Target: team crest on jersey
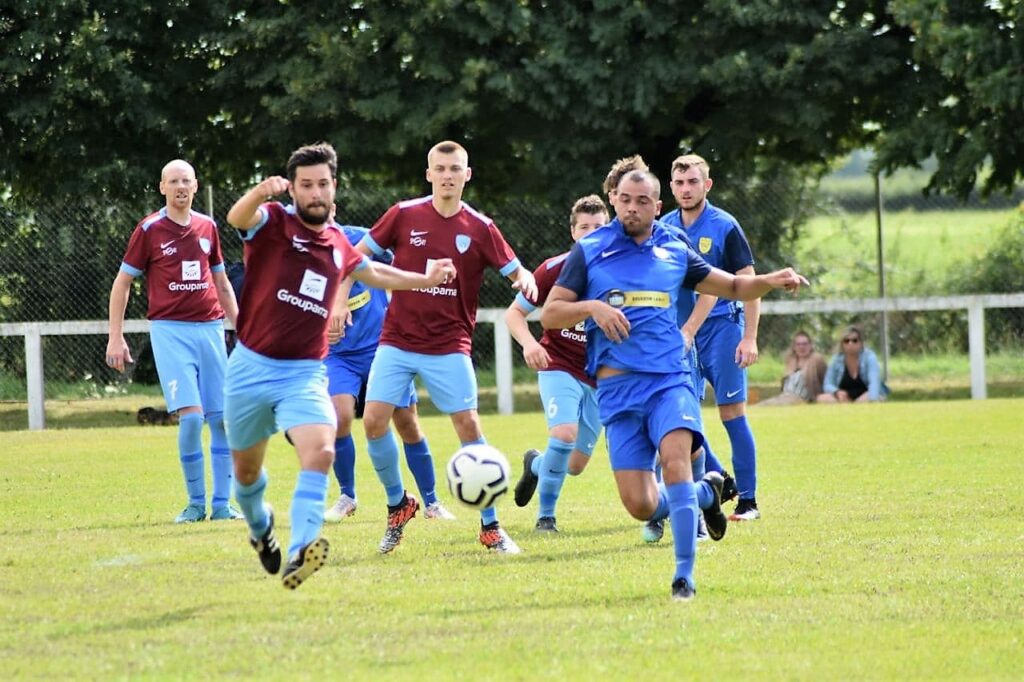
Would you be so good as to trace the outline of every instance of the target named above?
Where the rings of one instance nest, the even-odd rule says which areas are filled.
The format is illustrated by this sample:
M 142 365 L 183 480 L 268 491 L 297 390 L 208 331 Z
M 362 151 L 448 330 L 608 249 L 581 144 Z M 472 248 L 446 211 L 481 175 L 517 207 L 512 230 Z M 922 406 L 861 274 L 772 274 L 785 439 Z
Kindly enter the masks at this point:
M 471 244 L 471 239 L 468 235 L 458 234 L 455 239 L 456 250 L 457 249 L 459 253 L 465 253 L 469 248 Z
M 300 288 L 299 293 L 306 296 L 322 302 L 326 293 L 327 277 L 306 268 Z
M 342 265 L 342 255 L 339 249 L 333 249 L 333 258 L 336 268 L 340 269 Z
M 209 254 L 211 249 L 211 243 L 209 239 L 205 238 L 200 238 L 199 243 L 200 247 L 205 254 Z
M 657 258 L 663 260 L 668 259 L 670 254 L 668 250 L 664 248 L 659 246 L 655 246 L 652 250 L 653 255 Z
M 200 261 L 182 261 L 182 281 L 195 281 L 200 280 L 201 276 Z
M 709 237 L 701 237 L 698 242 L 698 246 L 700 253 L 705 254 L 710 253 L 712 246 L 712 239 Z

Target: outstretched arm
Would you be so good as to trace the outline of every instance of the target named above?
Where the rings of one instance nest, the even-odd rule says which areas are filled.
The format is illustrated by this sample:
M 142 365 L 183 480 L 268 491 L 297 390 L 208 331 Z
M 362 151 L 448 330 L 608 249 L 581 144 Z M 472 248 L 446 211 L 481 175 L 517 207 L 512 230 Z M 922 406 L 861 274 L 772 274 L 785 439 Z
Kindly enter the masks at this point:
M 807 279 L 791 268 L 787 268 L 762 275 L 734 275 L 713 267 L 706 278 L 696 285 L 696 290 L 702 294 L 707 293 L 724 298 L 747 301 L 754 300 L 775 289 L 783 289 L 792 293 L 798 292 L 800 287 L 809 285 Z
M 366 267 L 352 272 L 351 277 L 372 287 L 383 289 L 404 290 L 433 287 L 454 281 L 457 273 L 451 259 L 438 259 L 431 262 L 430 267 L 425 274 L 402 270 L 382 263 L 370 261 Z
M 241 230 L 247 230 L 256 226 L 259 221 L 259 217 L 257 212 L 260 205 L 271 197 L 286 192 L 290 185 L 288 180 L 280 176 L 273 176 L 264 180 L 251 189 L 234 204 L 227 214 L 227 221 L 235 228 Z

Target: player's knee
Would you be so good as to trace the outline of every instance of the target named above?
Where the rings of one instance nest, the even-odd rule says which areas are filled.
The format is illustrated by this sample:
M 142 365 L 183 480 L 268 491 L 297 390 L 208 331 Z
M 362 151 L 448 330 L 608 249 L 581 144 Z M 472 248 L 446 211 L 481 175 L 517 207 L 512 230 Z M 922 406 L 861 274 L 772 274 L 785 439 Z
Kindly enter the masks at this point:
M 578 450 L 574 450 L 570 456 L 568 467 L 568 474 L 572 476 L 580 475 L 585 469 L 591 459 Z
M 482 437 L 482 431 L 477 411 L 475 410 L 466 410 L 464 411 L 455 413 L 451 416 L 454 427 L 458 436 L 463 443 L 477 441 Z
M 367 439 L 374 440 L 378 439 L 387 433 L 389 421 L 389 415 L 382 414 L 374 410 L 367 409 L 363 415 L 363 423 L 365 434 Z
M 423 440 L 423 436 L 420 430 L 418 420 L 415 413 L 408 409 L 397 409 L 393 416 L 393 422 L 396 430 L 403 441 L 407 443 L 415 443 Z
M 206 421 L 211 430 L 224 430 L 224 425 L 223 412 L 211 412 L 206 414 Z
M 570 445 L 574 445 L 577 439 L 578 427 L 574 424 L 560 424 L 552 427 L 549 431 L 549 436 Z

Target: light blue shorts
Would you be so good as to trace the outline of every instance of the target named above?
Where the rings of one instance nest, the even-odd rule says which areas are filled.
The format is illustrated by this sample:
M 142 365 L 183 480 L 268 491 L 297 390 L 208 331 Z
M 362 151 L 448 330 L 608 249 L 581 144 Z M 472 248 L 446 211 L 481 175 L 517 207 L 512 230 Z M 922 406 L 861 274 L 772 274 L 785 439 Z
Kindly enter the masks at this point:
M 449 414 L 477 408 L 477 384 L 470 357 L 460 353 L 437 355 L 415 353 L 385 345 L 379 345 L 368 378 L 366 401 L 378 401 L 401 407 L 411 381 L 418 376 L 429 393 L 432 401 L 440 411 Z
M 248 349 L 239 342 L 229 358 L 225 392 L 225 421 L 229 444 L 232 450 L 242 450 L 268 438 L 279 429 L 287 431 L 293 427 L 311 424 L 326 424 L 336 428 L 336 413 L 328 395 L 326 374 L 323 363 L 318 360 L 283 360 L 268 358 Z
M 578 424 L 578 431 L 575 449 L 588 456 L 591 455 L 601 431 L 601 426 L 596 389 L 581 381 L 569 373 L 562 370 L 538 371 L 538 384 L 547 422 L 548 429 L 564 424 Z
M 739 403 L 747 401 L 747 370 L 740 367 L 735 358 L 736 349 L 743 337 L 745 323 L 741 312 L 734 315 L 709 317 L 697 333 L 696 342 L 702 375 L 714 387 L 716 403 L 720 405 Z
M 205 414 L 222 412 L 224 408 L 224 385 L 227 357 L 222 320 L 191 322 L 161 320 L 151 321 L 150 334 L 155 363 L 168 411 L 173 412 L 188 406 L 201 406 Z
M 324 361 L 328 382 L 328 392 L 330 396 L 346 394 L 358 397 L 369 376 L 376 349 L 372 348 L 359 353 L 333 354 L 328 354 Z M 417 396 L 414 382 L 410 382 L 407 393 L 396 406 L 405 408 L 417 402 Z
M 658 374 L 632 372 L 598 380 L 597 394 L 602 422 L 606 431 L 611 466 L 613 470 L 642 470 L 653 471 L 657 450 L 663 438 L 672 431 L 683 429 L 691 431 L 693 435 L 692 451 L 699 449 L 704 442 L 700 407 L 686 374 Z

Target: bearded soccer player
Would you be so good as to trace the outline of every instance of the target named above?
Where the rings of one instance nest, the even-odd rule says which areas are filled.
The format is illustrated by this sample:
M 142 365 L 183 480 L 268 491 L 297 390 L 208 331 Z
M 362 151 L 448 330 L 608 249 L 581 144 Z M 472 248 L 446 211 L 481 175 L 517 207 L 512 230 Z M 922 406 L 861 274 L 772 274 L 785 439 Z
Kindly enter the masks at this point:
M 336 417 L 328 392 L 323 360 L 327 352 L 327 330 L 341 280 L 349 275 L 374 287 L 397 289 L 432 287 L 447 284 L 456 276 L 451 261 L 440 259 L 416 274 L 371 261 L 355 250 L 330 218 L 336 189 L 337 157 L 333 147 L 323 143 L 296 149 L 287 162 L 287 178 L 276 176 L 265 179 L 238 200 L 227 215 L 245 242 L 246 281 L 240 304 L 238 343 L 230 358 L 225 392 L 227 429 L 235 465 L 236 497 L 250 529 L 250 541 L 267 573 L 278 574 L 283 559 L 274 532 L 274 513 L 263 500 L 268 478 L 262 466 L 269 437 L 280 428 L 285 431 L 297 452 L 300 468 L 291 506 L 291 536 L 282 583 L 293 590 L 325 564 L 329 542 L 320 536 L 328 484 L 327 474 L 334 456 Z M 287 191 L 295 204 L 288 207 L 268 199 Z
M 790 268 L 761 276 L 736 276 L 712 268 L 667 228 L 654 220 L 661 208 L 659 181 L 650 172 L 631 171 L 619 182 L 614 206 L 617 219 L 575 244 L 541 313 L 544 328 L 570 328 L 586 320 L 588 373 L 596 377 L 601 420 L 606 430 L 610 460 L 621 500 L 632 517 L 645 521 L 657 516 L 668 517 L 672 527 L 676 566 L 671 588 L 673 599 L 687 601 L 695 596 L 694 572 L 698 510 L 702 508 L 712 538 L 723 536 L 728 522 L 720 507 L 722 477 L 716 473 L 695 484 L 691 462 L 703 440 L 700 409 L 684 352 L 684 341 L 677 324 L 676 303 L 681 288 L 737 299 L 757 298 L 776 287 L 796 291 L 806 280 Z M 655 454 L 660 452 L 664 488 L 659 488 L 654 475 Z
M 204 419 L 211 431 L 210 455 L 213 485 L 210 520 L 241 519 L 239 512 L 230 505 L 232 467 L 223 418 L 223 388 L 227 357 L 223 325 L 225 315 L 234 325 L 237 313 L 236 299 L 225 272 L 217 227 L 212 219 L 191 209 L 198 186 L 195 171 L 190 164 L 181 159 L 168 162 L 162 170 L 159 188 L 167 203 L 163 209 L 144 218 L 133 231 L 119 272 L 114 281 L 109 302 L 109 336 L 105 362 L 120 373 L 133 359 L 123 333 L 125 311 L 134 278 L 144 274 L 147 278 L 148 306 L 147 318 L 151 320 L 150 333 L 155 363 L 168 411 L 179 415 L 178 436 L 179 456 L 189 502 L 174 522 L 189 523 L 206 519 L 206 495 L 202 433 Z
M 461 445 L 485 443 L 477 410 L 477 385 L 470 355 L 482 276 L 487 268 L 494 268 L 513 282 L 513 288 L 534 300 L 537 294 L 533 273 L 523 267 L 493 221 L 462 201 L 464 187 L 471 177 L 467 151 L 456 142 L 446 141 L 433 146 L 427 156 L 426 180 L 432 185 L 433 195 L 394 204 L 377 222 L 357 247 L 368 255 L 392 250 L 396 267 L 421 272 L 438 258 L 451 259 L 459 273 L 458 280 L 445 286 L 394 293 L 385 320 L 379 347 L 371 369 L 363 418 L 368 451 L 387 496 L 388 510 L 387 528 L 379 546 L 380 553 L 389 553 L 401 542 L 405 527 L 419 509 L 419 501 L 406 493 L 398 464 L 398 450 L 388 424 L 410 380 L 418 375 L 438 409 L 449 414 Z M 479 540 L 485 547 L 503 553 L 517 554 L 520 549 L 499 524 L 494 508 L 482 510 Z
M 546 259 L 533 273 L 538 287 L 538 299 L 532 303 L 519 293 L 504 315 L 511 334 L 521 346 L 528 366 L 537 371 L 538 383 L 549 434 L 545 452 L 530 449 L 524 454 L 522 475 L 515 488 L 515 503 L 521 507 L 527 506 L 539 484 L 539 507 L 535 529 L 540 532 L 558 532 L 555 510 L 566 474 L 579 475 L 587 465 L 601 430 L 594 380 L 586 374 L 586 335 L 583 321 L 573 329 L 545 330 L 539 342 L 530 331 L 527 320 L 528 314 L 542 307 L 559 275 L 568 252 Z M 603 201 L 596 194 L 577 199 L 570 212 L 570 234 L 574 243 L 608 223 L 608 212 Z

